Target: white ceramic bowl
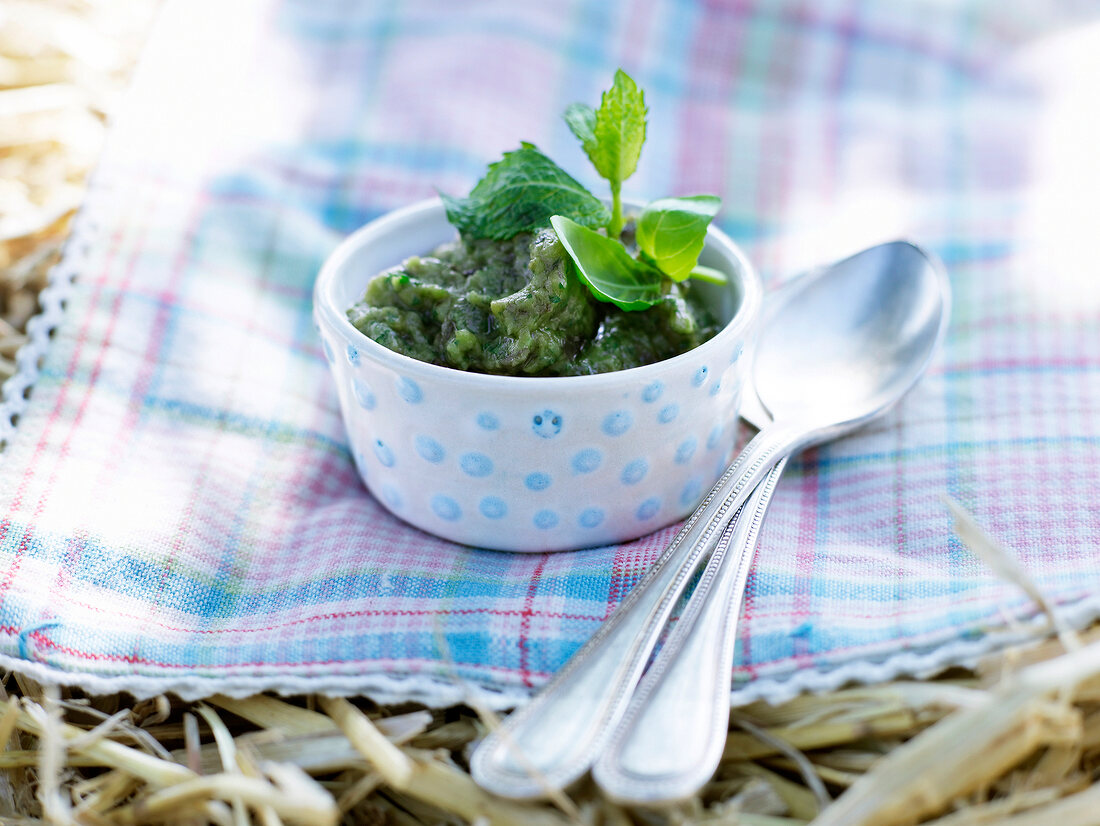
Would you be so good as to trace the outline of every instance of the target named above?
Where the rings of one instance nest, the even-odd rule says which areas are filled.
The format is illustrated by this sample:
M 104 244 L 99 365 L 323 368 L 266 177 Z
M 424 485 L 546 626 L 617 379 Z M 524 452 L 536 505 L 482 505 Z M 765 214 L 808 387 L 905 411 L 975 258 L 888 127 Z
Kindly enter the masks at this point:
M 456 236 L 437 198 L 386 214 L 347 237 L 324 263 L 314 289 L 314 312 L 333 374 L 356 466 L 367 488 L 389 510 L 412 525 L 449 540 L 483 548 L 529 552 L 572 549 L 625 541 L 651 532 L 689 514 L 731 459 L 746 359 L 741 359 L 759 314 L 762 288 L 750 264 L 727 236 L 711 228 L 700 262 L 729 274 L 727 286 L 701 285 L 715 313 L 729 322 L 714 338 L 686 353 L 655 364 L 594 376 L 538 378 L 485 375 L 436 366 L 394 352 L 367 338 L 349 322 L 345 311 L 361 297 L 371 277 L 413 255 L 421 255 Z

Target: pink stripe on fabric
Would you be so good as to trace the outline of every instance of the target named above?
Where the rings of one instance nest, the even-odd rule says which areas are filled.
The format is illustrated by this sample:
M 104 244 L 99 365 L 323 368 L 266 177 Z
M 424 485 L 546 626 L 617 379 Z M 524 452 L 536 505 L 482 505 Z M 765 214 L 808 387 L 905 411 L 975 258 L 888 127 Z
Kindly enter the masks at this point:
M 71 442 L 87 410 L 93 386 L 102 368 L 104 356 L 117 320 L 122 294 L 121 290 L 116 296 L 106 329 L 80 403 L 57 450 L 51 473 L 33 513 L 40 514 L 44 507 L 46 497 L 55 486 Z M 33 476 L 41 473 L 53 429 L 60 426 L 63 419 L 62 413 L 72 382 L 65 382 L 59 389 L 54 406 L 45 423 L 31 460 L 24 469 L 20 483 L 12 500 L 10 513 L 0 523 L 0 542 L 4 541 L 11 526 L 11 514 L 22 511 L 23 500 Z M 33 528 L 27 527 L 24 532 L 13 559 L 4 578 L 0 583 L 0 611 L 3 607 L 7 594 L 17 575 L 32 538 Z M 89 311 L 82 322 L 68 365 L 67 376 L 74 376 L 81 358 L 83 348 L 87 345 L 95 315 Z M 120 247 L 125 228 L 125 224 L 113 234 L 105 264 L 109 267 Z M 136 249 L 131 255 L 125 271 L 124 284 L 132 278 L 136 266 L 137 254 Z M 91 307 L 97 306 L 101 290 L 93 289 L 90 299 Z
M 523 685 L 532 688 L 529 649 L 531 620 L 533 613 L 533 602 L 548 558 L 548 554 L 543 554 L 532 576 L 524 602 L 519 630 L 517 645 L 520 657 L 519 671 Z

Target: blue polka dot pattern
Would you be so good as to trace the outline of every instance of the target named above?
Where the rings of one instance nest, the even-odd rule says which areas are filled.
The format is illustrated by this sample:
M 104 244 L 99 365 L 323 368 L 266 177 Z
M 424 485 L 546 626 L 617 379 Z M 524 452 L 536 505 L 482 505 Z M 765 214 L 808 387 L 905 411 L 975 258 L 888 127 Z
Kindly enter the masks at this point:
M 684 486 L 680 495 L 680 502 L 685 507 L 689 507 L 698 503 L 701 497 L 702 491 L 702 486 L 700 480 L 696 478 L 691 478 Z
M 708 437 L 706 445 L 708 450 L 713 450 L 720 442 L 722 438 L 723 428 L 721 424 L 717 424 L 711 431 Z
M 620 436 L 627 432 L 633 423 L 633 419 L 629 411 L 624 410 L 620 410 L 611 413 L 604 419 L 601 428 L 606 435 L 615 437 Z
M 374 446 L 374 452 L 379 462 L 386 467 L 393 467 L 395 464 L 395 457 L 392 450 L 380 440 L 376 440 Z
M 647 403 L 652 403 L 659 399 L 664 390 L 664 386 L 662 382 L 656 381 L 647 386 L 642 392 L 642 400 Z
M 660 501 L 656 498 L 649 498 L 641 503 L 636 512 L 637 519 L 641 521 L 649 520 L 656 515 L 660 508 Z
M 404 400 L 410 404 L 419 404 L 423 399 L 423 393 L 419 385 L 414 381 L 407 377 L 401 377 L 397 383 L 397 389 L 399 394 Z
M 706 381 L 708 373 L 708 368 L 704 365 L 697 370 L 693 376 L 691 382 L 693 386 L 698 387 L 702 386 Z
M 403 504 L 403 498 L 398 490 L 394 486 L 387 484 L 382 487 L 382 495 L 385 502 L 393 509 L 400 509 Z
M 621 474 L 621 481 L 625 484 L 630 485 L 638 483 L 644 478 L 647 473 L 649 468 L 648 463 L 643 457 L 629 462 L 624 468 Z
M 581 512 L 578 518 L 578 523 L 581 527 L 588 528 L 595 528 L 603 522 L 605 514 L 600 508 L 588 508 Z
M 489 457 L 482 453 L 474 452 L 470 452 L 461 456 L 459 463 L 463 472 L 472 477 L 478 478 L 487 476 L 491 474 L 493 469 L 493 464 Z
M 501 498 L 489 496 L 482 499 L 479 505 L 479 509 L 482 515 L 490 519 L 499 519 L 505 516 L 507 512 L 507 507 L 505 502 Z
M 710 397 L 716 396 L 720 392 L 722 385 L 721 380 L 717 380 L 712 386 L 709 392 Z
M 500 423 L 497 416 L 489 412 L 481 412 L 477 418 L 477 423 L 479 427 L 487 431 L 495 431 L 499 429 Z
M 540 510 L 534 515 L 533 522 L 536 527 L 543 530 L 550 529 L 558 525 L 559 519 L 558 515 L 554 511 L 548 510 Z
M 679 412 L 679 406 L 674 403 L 663 407 L 658 414 L 658 421 L 664 424 L 672 422 L 677 416 Z
M 743 352 L 743 345 L 738 345 L 733 352 L 731 356 L 730 362 L 731 364 L 737 362 L 741 356 Z
M 434 464 L 438 464 L 442 462 L 445 457 L 445 450 L 436 440 L 428 436 L 422 435 L 418 435 L 414 441 L 416 451 L 423 459 Z
M 584 474 L 593 472 L 599 467 L 602 461 L 602 455 L 599 450 L 592 448 L 587 448 L 581 450 L 572 457 L 571 464 L 575 473 L 580 474 Z
M 353 379 L 353 391 L 357 401 L 360 406 L 367 410 L 373 410 L 376 406 L 377 400 L 370 386 L 365 382 L 357 378 Z
M 685 440 L 677 449 L 674 459 L 677 464 L 685 464 L 689 462 L 694 455 L 697 448 L 697 439 L 693 436 Z
M 357 347 L 354 345 L 349 344 L 346 349 L 346 356 L 350 365 L 357 366 L 360 364 L 360 353 Z
M 524 484 L 529 490 L 536 491 L 542 491 L 549 487 L 551 483 L 551 478 L 548 474 L 540 472 L 534 472 L 527 475 L 524 480 Z
M 430 505 L 433 512 L 439 517 L 447 521 L 458 521 L 461 517 L 461 508 L 455 500 L 442 494 L 437 494 L 431 500 Z

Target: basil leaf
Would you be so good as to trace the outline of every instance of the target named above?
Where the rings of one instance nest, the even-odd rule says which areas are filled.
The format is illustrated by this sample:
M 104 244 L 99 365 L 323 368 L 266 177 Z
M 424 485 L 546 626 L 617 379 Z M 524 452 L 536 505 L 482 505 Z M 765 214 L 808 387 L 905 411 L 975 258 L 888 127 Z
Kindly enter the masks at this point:
M 683 281 L 690 276 L 704 245 L 707 228 L 720 207 L 721 201 L 718 197 L 709 195 L 657 199 L 646 206 L 637 221 L 636 238 L 639 248 L 663 272 L 676 281 Z
M 608 222 L 610 213 L 602 202 L 531 144 L 524 142 L 520 149 L 505 153 L 502 159 L 490 165 L 486 174 L 475 186 L 464 200 L 441 194 L 448 219 L 464 237 L 503 240 L 546 226 L 549 218 L 555 214 L 567 214 L 583 226 L 602 226 Z
M 626 73 L 619 69 L 615 75 L 612 88 L 603 93 L 600 106 L 596 111 L 592 130 L 595 144 L 592 150 L 585 146 L 587 154 L 601 176 L 610 181 L 614 188 L 634 173 L 646 135 L 646 108 L 643 93 Z
M 562 215 L 553 215 L 550 220 L 555 231 L 576 265 L 578 275 L 597 299 L 614 304 L 624 310 L 644 310 L 661 300 L 663 276 L 660 271 L 650 265 L 632 258 L 620 242 L 580 225 Z

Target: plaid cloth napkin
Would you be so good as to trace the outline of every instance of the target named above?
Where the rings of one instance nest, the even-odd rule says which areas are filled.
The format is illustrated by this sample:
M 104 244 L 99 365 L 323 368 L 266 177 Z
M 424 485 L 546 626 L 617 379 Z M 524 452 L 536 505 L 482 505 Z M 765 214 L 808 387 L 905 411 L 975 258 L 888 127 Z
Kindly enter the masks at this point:
M 497 707 L 519 701 L 543 682 L 597 629 L 672 536 L 672 528 L 630 544 L 556 555 L 505 554 L 457 547 L 421 533 L 390 517 L 359 485 L 310 312 L 310 288 L 320 263 L 342 235 L 386 211 L 443 190 L 463 194 L 499 153 L 529 139 L 594 188 L 599 186 L 559 114 L 572 100 L 594 101 L 620 64 L 646 89 L 651 112 L 648 142 L 629 197 L 711 191 L 725 198 L 719 224 L 742 243 L 769 283 L 899 234 L 926 244 L 947 262 L 956 299 L 943 356 L 898 410 L 857 435 L 801 455 L 779 486 L 748 586 L 735 665 L 737 702 L 935 669 L 1021 638 L 1040 620 L 1032 603 L 977 562 L 954 538 L 942 496 L 954 497 L 1011 550 L 1073 623 L 1100 615 L 1100 279 L 1094 265 L 1091 193 L 1097 191 L 1099 8 L 1067 2 L 625 2 L 509 3 L 176 0 L 164 9 L 16 378 L 5 384 L 5 451 L 0 461 L 0 666 L 94 690 L 147 693 L 350 692 L 448 705 L 476 691 Z

